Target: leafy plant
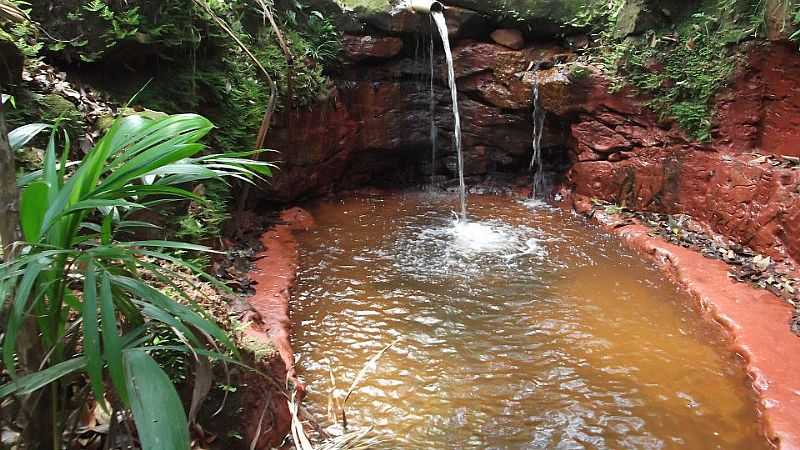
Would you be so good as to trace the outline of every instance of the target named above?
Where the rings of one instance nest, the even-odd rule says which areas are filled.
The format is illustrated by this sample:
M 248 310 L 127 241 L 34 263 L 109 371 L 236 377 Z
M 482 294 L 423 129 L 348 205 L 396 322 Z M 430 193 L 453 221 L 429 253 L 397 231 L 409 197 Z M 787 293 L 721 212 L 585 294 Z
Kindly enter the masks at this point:
M 112 411 L 131 409 L 144 450 L 189 448 L 186 413 L 169 378 L 150 355 L 153 350 L 169 350 L 193 354 L 193 360 L 220 354 L 203 350 L 209 346 L 236 352 L 228 336 L 215 323 L 191 305 L 191 300 L 176 289 L 173 298 L 141 278 L 142 271 L 156 275 L 165 286 L 182 276 L 158 266 L 159 260 L 191 269 L 210 282 L 219 283 L 195 267 L 169 254 L 165 250 L 212 251 L 204 246 L 173 241 L 126 240 L 132 230 L 155 227 L 150 223 L 133 219 L 132 215 L 162 204 L 186 199 L 198 201 L 200 197 L 183 188 L 187 183 L 232 177 L 246 180 L 270 174 L 270 165 L 248 159 L 254 152 L 201 155 L 205 147 L 199 142 L 214 126 L 199 115 L 186 114 L 154 119 L 134 115 L 116 120 L 101 142 L 77 164 L 67 164 L 68 141 L 60 158 L 56 154 L 55 134 L 46 148 L 43 170 L 21 176 L 17 184 L 22 188 L 20 214 L 23 237 L 18 258 L 0 265 L 0 299 L 10 310 L 2 344 L 3 362 L 11 381 L 0 387 L 0 398 L 31 395 L 29 402 L 50 402 L 39 409 L 49 412 L 36 419 L 49 422 L 49 447 L 60 450 L 69 384 L 82 377 L 86 377 L 95 401 Z M 182 343 L 166 349 L 152 346 L 152 333 L 167 326 Z M 26 350 L 34 347 L 42 350 L 34 361 L 27 359 Z M 188 305 L 175 301 L 179 295 Z M 22 333 L 35 328 L 36 333 Z
M 303 34 L 309 45 L 304 55 L 309 57 L 323 65 L 331 64 L 336 61 L 342 49 L 341 38 L 340 34 L 333 23 L 318 11 L 312 11 L 309 16 L 306 29 Z
M 176 218 L 177 228 L 174 234 L 176 238 L 189 242 L 213 245 L 211 241 L 220 238 L 223 223 L 231 217 L 228 209 L 231 198 L 228 184 L 212 181 L 198 186 L 195 192 L 201 200 L 191 202 L 185 214 Z M 178 250 L 173 254 L 202 268 L 207 268 L 210 261 L 207 252 L 197 252 Z
M 620 10 L 624 3 L 622 0 L 591 0 L 584 3 L 574 14 L 572 19 L 566 23 L 567 25 L 578 28 L 603 29 L 611 28 L 615 23 Z
M 651 97 L 649 106 L 664 119 L 672 119 L 692 137 L 701 141 L 711 140 L 711 120 L 714 96 L 727 82 L 734 69 L 736 61 L 736 44 L 764 32 L 765 3 L 761 0 L 746 2 L 735 0 L 705 0 L 689 15 L 674 26 L 650 31 L 642 36 L 616 38 L 612 29 L 606 29 L 600 36 L 599 58 L 612 81 L 611 87 L 613 92 L 627 85 Z

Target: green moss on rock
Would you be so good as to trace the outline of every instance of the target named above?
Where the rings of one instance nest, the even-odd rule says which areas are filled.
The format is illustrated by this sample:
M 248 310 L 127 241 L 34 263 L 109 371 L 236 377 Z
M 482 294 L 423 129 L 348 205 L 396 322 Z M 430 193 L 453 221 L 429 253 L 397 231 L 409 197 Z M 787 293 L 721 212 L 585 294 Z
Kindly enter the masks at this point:
M 39 116 L 44 123 L 59 123 L 74 138 L 81 134 L 84 126 L 82 115 L 78 109 L 72 102 L 57 94 L 37 95 L 33 97 L 38 106 Z
M 539 23 L 547 22 L 556 26 L 566 26 L 574 19 L 579 12 L 587 8 L 595 8 L 597 1 L 593 0 L 450 0 L 449 4 L 475 10 L 484 14 L 494 21 L 499 23 L 508 24 L 532 22 Z
M 8 125 L 12 129 L 30 123 L 39 122 L 51 124 L 60 123 L 61 127 L 66 130 L 73 139 L 83 134 L 84 128 L 83 116 L 76 106 L 69 100 L 57 94 L 40 94 L 24 90 L 18 90 L 14 92 L 15 100 L 15 107 L 8 109 L 7 114 Z M 32 144 L 36 146 L 43 146 L 46 142 L 46 136 L 41 135 Z

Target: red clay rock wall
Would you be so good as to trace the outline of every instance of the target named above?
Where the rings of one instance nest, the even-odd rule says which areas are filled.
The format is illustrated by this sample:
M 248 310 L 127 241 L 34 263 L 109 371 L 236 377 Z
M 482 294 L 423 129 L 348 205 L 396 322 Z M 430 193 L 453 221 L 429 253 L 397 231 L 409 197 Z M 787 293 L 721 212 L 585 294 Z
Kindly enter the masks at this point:
M 643 106 L 644 101 L 627 92 L 610 95 L 601 77 L 595 75 L 575 86 L 568 100 L 545 97 L 549 107 L 563 115 L 574 117 L 571 129 L 574 164 L 568 175 L 568 186 L 579 203 L 594 198 L 618 203 L 636 209 L 688 214 L 705 223 L 714 231 L 776 258 L 800 259 L 800 171 L 790 167 L 781 158 L 761 157 L 753 152 L 765 155 L 800 155 L 800 134 L 796 124 L 800 124 L 800 51 L 782 44 L 763 44 L 749 49 L 749 64 L 739 71 L 730 88 L 719 96 L 714 140 L 709 146 L 691 142 L 672 124 L 662 123 Z
M 800 82 L 800 59 L 797 45 L 792 43 L 753 44 L 748 52 L 748 63 L 741 66 L 732 86 L 718 97 L 716 122 L 718 127 L 714 141 L 714 147 L 734 152 L 750 151 L 755 149 L 774 154 L 794 156 L 800 156 Z
M 576 82 L 554 64 L 573 58 L 558 45 L 538 44 L 515 50 L 493 43 L 456 38 L 453 48 L 460 98 L 467 176 L 479 178 L 498 171 L 517 172 L 526 169 L 531 153 L 531 98 L 534 75 L 541 84 L 541 103 L 549 114 L 543 146 L 551 149 L 568 148 L 573 165 L 566 185 L 580 199 L 596 198 L 621 203 L 633 208 L 689 214 L 708 224 L 715 231 L 774 257 L 800 259 L 798 172 L 774 163 L 751 155 L 755 151 L 771 155 L 800 156 L 800 54 L 794 45 L 783 43 L 752 43 L 729 88 L 718 96 L 712 143 L 702 145 L 691 141 L 672 123 L 660 121 L 645 105 L 647 100 L 625 91 L 610 95 L 607 81 L 597 73 Z M 391 186 L 427 178 L 431 170 L 429 66 L 424 54 L 428 41 L 403 35 L 392 37 L 349 36 L 346 40 L 350 60 L 342 68 L 328 98 L 310 110 L 283 113 L 271 133 L 270 146 L 280 151 L 281 168 L 268 189 L 268 199 L 286 202 L 372 184 Z M 438 60 L 436 75 L 435 118 L 438 129 L 438 173 L 454 179 L 456 170 L 452 144 L 452 115 L 442 59 Z M 464 35 L 457 21 L 452 36 Z M 532 66 L 542 64 L 544 70 L 530 71 Z

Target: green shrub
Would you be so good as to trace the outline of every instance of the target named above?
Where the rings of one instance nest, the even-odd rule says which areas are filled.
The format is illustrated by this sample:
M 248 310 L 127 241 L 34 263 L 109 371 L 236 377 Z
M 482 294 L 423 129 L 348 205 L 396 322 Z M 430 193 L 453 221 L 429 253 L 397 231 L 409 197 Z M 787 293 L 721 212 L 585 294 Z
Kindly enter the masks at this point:
M 214 126 L 202 116 L 187 114 L 154 119 L 133 115 L 116 120 L 102 140 L 77 165 L 66 165 L 67 149 L 58 158 L 53 134 L 46 151 L 42 170 L 21 176 L 17 182 L 21 190 L 20 219 L 24 242 L 17 258 L 0 265 L 0 309 L 10 308 L 2 344 L 3 364 L 12 381 L 0 387 L 0 398 L 33 394 L 49 387 L 51 403 L 38 415 L 51 417 L 51 435 L 33 447 L 60 450 L 65 418 L 70 414 L 63 402 L 71 388 L 70 377 L 80 373 L 87 377 L 96 401 L 105 407 L 108 398 L 115 409 L 129 409 L 134 417 L 143 449 L 189 448 L 186 413 L 171 380 L 149 353 L 166 350 L 207 355 L 206 346 L 212 345 L 236 352 L 227 334 L 192 306 L 192 301 L 178 288 L 169 295 L 141 276 L 146 272 L 168 287 L 182 276 L 157 264 L 159 260 L 198 272 L 197 268 L 164 252 L 168 250 L 211 251 L 207 247 L 174 241 L 130 241 L 130 230 L 155 227 L 130 216 L 170 201 L 201 199 L 181 187 L 188 183 L 232 177 L 245 179 L 269 173 L 269 165 L 246 159 L 250 152 L 199 156 L 205 147 L 199 142 Z M 182 344 L 163 348 L 152 348 L 152 334 L 163 330 L 162 324 L 174 332 Z M 39 361 L 28 361 L 20 374 L 19 357 L 31 348 L 44 349 Z M 200 271 L 207 280 L 221 284 Z

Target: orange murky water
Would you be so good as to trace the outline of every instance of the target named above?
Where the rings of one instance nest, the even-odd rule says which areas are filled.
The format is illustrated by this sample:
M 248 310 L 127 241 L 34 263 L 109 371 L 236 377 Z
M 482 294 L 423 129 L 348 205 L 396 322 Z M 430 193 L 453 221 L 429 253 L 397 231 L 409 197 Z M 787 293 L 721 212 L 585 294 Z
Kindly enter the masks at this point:
M 689 300 L 642 259 L 628 251 L 604 233 L 563 212 L 541 207 L 532 207 L 504 198 L 471 196 L 471 225 L 452 226 L 453 198 L 418 194 L 398 194 L 383 198 L 357 198 L 317 204 L 312 209 L 320 227 L 302 235 L 302 267 L 293 314 L 297 329 L 294 338 L 302 377 L 309 385 L 312 408 L 323 416 L 335 410 L 356 375 L 372 356 L 399 337 L 403 339 L 387 352 L 346 405 L 350 428 L 372 427 L 387 440 L 382 449 L 754 449 L 770 448 L 759 432 L 755 403 L 742 367 L 726 347 L 717 330 L 701 321 Z M 336 377 L 336 389 L 331 388 L 330 371 Z

